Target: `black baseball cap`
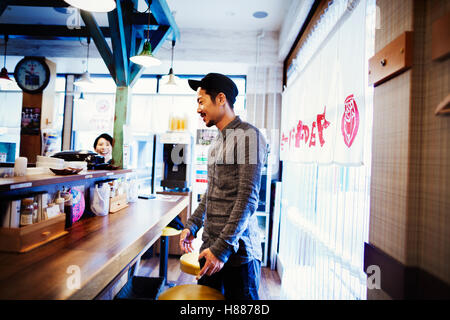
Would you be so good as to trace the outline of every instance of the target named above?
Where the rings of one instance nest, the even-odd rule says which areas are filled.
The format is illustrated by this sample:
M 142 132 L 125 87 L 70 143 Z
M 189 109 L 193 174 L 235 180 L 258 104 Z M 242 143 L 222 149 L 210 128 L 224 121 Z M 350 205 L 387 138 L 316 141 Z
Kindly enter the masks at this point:
M 216 73 L 208 73 L 203 79 L 199 80 L 195 80 L 189 79 L 188 81 L 189 85 L 192 89 L 196 91 L 200 87 L 206 90 L 210 90 L 224 93 L 230 104 L 234 105 L 237 94 L 238 96 L 238 91 L 237 87 L 233 81 L 228 77 L 222 74 Z

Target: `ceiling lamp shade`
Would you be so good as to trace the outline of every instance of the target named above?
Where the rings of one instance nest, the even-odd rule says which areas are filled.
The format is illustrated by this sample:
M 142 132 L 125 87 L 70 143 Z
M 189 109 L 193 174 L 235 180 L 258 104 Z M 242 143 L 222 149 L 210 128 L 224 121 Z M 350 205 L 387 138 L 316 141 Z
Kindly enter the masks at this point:
M 130 57 L 130 61 L 134 62 L 133 63 L 141 65 L 145 67 L 157 66 L 161 64 L 161 61 L 153 56 L 152 51 L 150 40 L 149 41 L 150 31 L 151 12 L 150 8 L 152 0 L 148 0 L 148 27 L 147 38 L 145 42 L 144 43 L 143 50 L 138 54 L 134 56 Z
M 95 84 L 91 79 L 90 75 L 88 71 L 89 53 L 90 37 L 88 37 L 87 40 L 87 52 L 86 67 L 86 71 L 82 74 L 80 78 L 74 82 L 74 85 L 85 89 L 88 88 L 93 87 Z
M 7 45 L 8 37 L 9 36 L 5 35 L 5 41 L 4 60 L 4 66 L 1 70 L 0 75 L 0 85 L 7 85 L 13 82 L 13 80 L 9 78 L 7 69 L 6 68 L 6 59 Z
M 145 41 L 143 49 L 141 53 L 130 58 L 130 59 L 133 63 L 141 65 L 145 67 L 156 66 L 161 64 L 161 61 L 153 56 L 151 48 L 151 45 L 149 41 Z
M 6 68 L 2 68 L 0 74 L 0 85 L 7 85 L 13 82 L 13 80 L 9 78 L 7 69 Z
M 162 78 L 168 78 L 168 81 L 163 85 L 173 86 L 177 86 L 179 81 L 179 78 L 174 75 L 173 68 L 173 60 L 174 52 L 175 40 L 172 40 L 171 60 L 171 66 L 168 75 Z
M 89 104 L 88 100 L 84 97 L 84 93 L 82 92 L 81 92 L 79 97 L 74 99 L 78 104 L 79 105 L 87 105 Z
M 177 86 L 178 84 L 179 79 L 178 77 L 174 75 L 173 70 L 174 69 L 170 68 L 169 74 L 163 77 L 165 79 L 167 79 L 167 82 L 164 83 L 164 85 L 171 86 Z
M 116 7 L 116 2 L 113 0 L 65 0 L 65 2 L 74 7 L 83 10 L 93 12 L 108 12 L 114 10 Z
M 88 71 L 87 71 L 83 73 L 79 79 L 74 82 L 74 86 L 75 85 L 82 88 L 87 88 L 91 87 L 95 85 L 95 83 L 91 80 L 90 75 Z

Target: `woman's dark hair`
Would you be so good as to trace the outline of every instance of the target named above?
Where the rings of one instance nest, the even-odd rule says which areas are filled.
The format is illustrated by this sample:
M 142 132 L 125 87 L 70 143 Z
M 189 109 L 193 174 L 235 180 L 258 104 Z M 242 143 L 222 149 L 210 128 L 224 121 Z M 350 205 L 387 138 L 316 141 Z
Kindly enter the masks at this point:
M 98 142 L 100 138 L 104 138 L 106 140 L 110 142 L 111 146 L 113 146 L 113 139 L 109 134 L 105 133 L 104 133 L 100 135 L 95 139 L 94 144 L 94 149 L 95 151 Z

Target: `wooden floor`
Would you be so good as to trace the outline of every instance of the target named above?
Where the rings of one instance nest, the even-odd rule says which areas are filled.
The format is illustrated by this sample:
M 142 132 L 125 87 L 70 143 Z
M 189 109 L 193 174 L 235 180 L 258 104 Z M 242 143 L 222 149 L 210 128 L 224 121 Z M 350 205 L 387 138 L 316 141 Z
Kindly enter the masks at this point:
M 268 268 L 263 267 L 261 270 L 261 278 L 259 294 L 261 300 L 278 300 L 280 295 L 280 290 L 281 282 L 277 272 Z M 194 276 L 181 272 L 179 265 L 179 257 L 175 256 L 169 256 L 168 263 L 168 282 L 176 285 L 187 284 L 196 284 L 195 276 Z M 142 276 L 158 277 L 159 273 L 159 256 L 154 254 L 152 258 L 146 259 L 142 259 L 138 270 L 137 275 Z

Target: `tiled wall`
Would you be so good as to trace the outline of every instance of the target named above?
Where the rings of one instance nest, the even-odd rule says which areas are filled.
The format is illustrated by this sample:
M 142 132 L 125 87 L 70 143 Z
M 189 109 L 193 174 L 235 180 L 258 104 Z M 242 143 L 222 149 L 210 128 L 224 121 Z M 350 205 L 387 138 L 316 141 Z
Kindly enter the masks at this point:
M 414 31 L 414 63 L 413 68 L 375 88 L 374 103 L 373 148 L 369 242 L 403 264 L 409 266 L 416 266 L 428 272 L 448 284 L 450 283 L 450 193 L 450 118 L 434 116 L 435 107 L 450 93 L 450 58 L 440 61 L 431 61 L 431 26 L 433 21 L 450 11 L 450 1 L 442 0 L 376 0 L 381 16 L 379 28 L 376 33 L 376 52 L 381 49 L 405 31 Z
M 419 266 L 450 284 L 450 153 L 450 117 L 435 116 L 434 111 L 439 103 L 450 93 L 450 58 L 440 61 L 431 61 L 431 26 L 434 21 L 450 11 L 450 1 L 442 0 L 428 1 L 424 5 L 426 10 L 424 44 L 424 69 L 423 77 L 418 76 L 417 81 L 423 79 L 424 92 L 422 96 L 417 94 L 417 99 L 422 98 L 422 105 L 414 109 L 420 116 L 421 123 L 419 135 L 420 147 L 420 182 L 418 191 L 420 207 L 418 255 Z

